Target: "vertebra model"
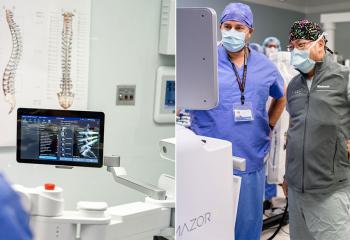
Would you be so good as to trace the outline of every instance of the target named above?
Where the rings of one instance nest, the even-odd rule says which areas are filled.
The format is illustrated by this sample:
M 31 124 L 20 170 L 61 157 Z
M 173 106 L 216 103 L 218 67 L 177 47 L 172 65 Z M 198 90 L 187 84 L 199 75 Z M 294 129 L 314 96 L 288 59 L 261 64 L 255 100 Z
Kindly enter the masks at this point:
M 74 97 L 74 93 L 72 91 L 72 81 L 70 76 L 71 70 L 71 60 L 72 42 L 72 38 L 73 34 L 72 27 L 73 13 L 69 12 L 65 12 L 63 14 L 63 18 L 62 43 L 62 78 L 60 86 L 61 90 L 58 94 L 57 92 L 59 104 L 62 108 L 67 109 L 72 105 Z
M 17 68 L 19 63 L 23 48 L 19 26 L 16 24 L 13 18 L 13 11 L 6 9 L 6 19 L 11 33 L 12 41 L 12 50 L 10 58 L 4 72 L 3 77 L 3 90 L 5 97 L 5 101 L 9 103 L 11 107 L 9 114 L 14 110 L 16 104 L 15 91 L 15 77 Z

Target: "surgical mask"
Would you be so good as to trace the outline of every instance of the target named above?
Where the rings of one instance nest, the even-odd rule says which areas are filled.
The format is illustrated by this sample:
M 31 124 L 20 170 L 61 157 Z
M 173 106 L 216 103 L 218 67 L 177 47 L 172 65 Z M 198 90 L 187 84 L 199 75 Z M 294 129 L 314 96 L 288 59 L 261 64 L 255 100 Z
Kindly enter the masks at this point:
M 278 51 L 278 49 L 273 47 L 269 47 L 271 48 L 265 48 L 265 53 L 268 57 L 269 56 L 274 53 L 277 53 Z
M 230 52 L 237 52 L 241 50 L 245 45 L 245 34 L 244 32 L 240 32 L 232 29 L 228 31 L 226 30 L 222 30 L 222 43 L 226 50 Z
M 321 34 L 321 35 L 308 49 L 304 50 L 299 50 L 295 48 L 292 52 L 291 55 L 291 65 L 292 65 L 297 69 L 306 74 L 307 73 L 309 73 L 314 67 L 316 63 L 314 60 L 310 59 L 310 51 L 323 36 L 325 34 Z

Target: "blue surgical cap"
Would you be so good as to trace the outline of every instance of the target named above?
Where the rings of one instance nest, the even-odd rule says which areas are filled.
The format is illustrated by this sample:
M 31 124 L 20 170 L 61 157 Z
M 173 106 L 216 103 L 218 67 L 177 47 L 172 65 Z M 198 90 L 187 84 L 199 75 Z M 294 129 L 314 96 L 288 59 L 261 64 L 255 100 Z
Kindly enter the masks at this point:
M 279 39 L 278 39 L 275 37 L 267 37 L 264 41 L 262 45 L 265 49 L 266 48 L 268 44 L 272 43 L 278 46 L 278 50 L 281 50 L 281 45 Z
M 229 3 L 225 8 L 222 14 L 220 22 L 221 24 L 226 21 L 238 21 L 250 28 L 253 28 L 253 14 L 249 6 L 245 4 L 241 3 Z

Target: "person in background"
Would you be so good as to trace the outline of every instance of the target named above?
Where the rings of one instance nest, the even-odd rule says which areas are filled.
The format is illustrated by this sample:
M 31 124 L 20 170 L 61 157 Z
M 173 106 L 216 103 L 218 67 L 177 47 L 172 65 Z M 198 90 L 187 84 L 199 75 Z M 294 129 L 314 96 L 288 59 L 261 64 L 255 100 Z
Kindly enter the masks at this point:
M 268 57 L 272 54 L 281 51 L 281 45 L 279 39 L 275 37 L 271 36 L 272 37 L 267 37 L 263 42 L 262 46 L 263 50 L 263 53 Z M 266 178 L 265 187 L 265 200 L 263 204 L 263 208 L 264 210 L 271 209 L 272 207 L 272 198 L 277 196 L 277 185 L 275 184 L 269 184 Z
M 262 45 L 263 49 L 265 55 L 269 57 L 270 54 L 275 53 L 281 51 L 281 44 L 279 39 L 275 37 L 271 36 L 272 37 L 268 37 L 264 40 Z
M 254 50 L 260 53 L 263 53 L 263 49 L 261 45 L 257 43 L 249 43 L 249 47 Z
M 233 174 L 241 177 L 241 186 L 235 230 L 235 240 L 259 240 L 262 229 L 263 215 L 263 199 L 265 179 L 264 158 L 269 150 L 270 142 L 269 135 L 284 109 L 286 100 L 284 94 L 284 81 L 275 65 L 262 54 L 249 48 L 249 42 L 254 31 L 253 22 L 253 13 L 248 5 L 240 3 L 231 3 L 225 7 L 220 20 L 220 28 L 222 36 L 222 40 L 218 47 L 218 70 L 219 92 L 219 105 L 211 110 L 202 110 L 190 111 L 191 119 L 191 128 L 196 134 L 226 140 L 232 143 L 232 155 L 246 160 L 246 170 L 233 170 Z M 266 103 L 269 96 L 274 99 L 268 112 L 266 110 Z

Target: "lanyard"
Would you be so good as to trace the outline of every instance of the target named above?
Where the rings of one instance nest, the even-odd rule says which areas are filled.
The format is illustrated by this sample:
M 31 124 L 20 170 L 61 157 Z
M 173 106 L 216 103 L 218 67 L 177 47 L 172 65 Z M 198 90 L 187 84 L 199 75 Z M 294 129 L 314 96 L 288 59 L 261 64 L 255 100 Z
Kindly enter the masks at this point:
M 245 89 L 246 80 L 247 70 L 246 52 L 244 52 L 244 67 L 242 79 L 241 79 L 237 70 L 234 64 L 229 57 L 229 60 L 231 64 L 233 69 L 236 76 L 237 83 L 238 83 L 241 94 L 241 104 L 244 105 L 245 99 L 244 93 Z

